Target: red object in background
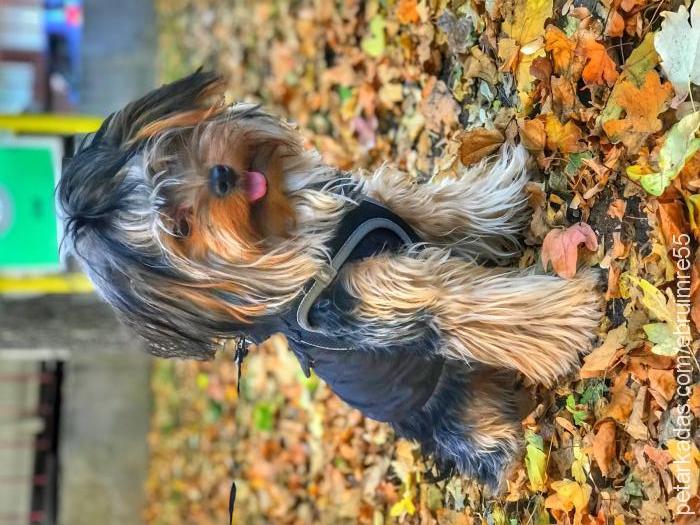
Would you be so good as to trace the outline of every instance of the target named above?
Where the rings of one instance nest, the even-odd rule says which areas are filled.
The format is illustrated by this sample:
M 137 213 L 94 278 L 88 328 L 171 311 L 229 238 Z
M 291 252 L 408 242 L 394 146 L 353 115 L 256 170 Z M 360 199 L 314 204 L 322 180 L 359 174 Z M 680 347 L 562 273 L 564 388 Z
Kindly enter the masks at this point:
M 82 26 L 83 20 L 83 15 L 81 6 L 77 5 L 69 5 L 65 7 L 65 13 L 66 23 L 71 26 L 78 27 Z

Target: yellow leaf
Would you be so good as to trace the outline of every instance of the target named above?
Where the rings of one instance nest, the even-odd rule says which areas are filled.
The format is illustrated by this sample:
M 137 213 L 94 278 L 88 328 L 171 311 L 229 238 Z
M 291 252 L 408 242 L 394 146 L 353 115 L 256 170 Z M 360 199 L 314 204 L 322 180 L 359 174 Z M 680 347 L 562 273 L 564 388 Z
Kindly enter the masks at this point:
M 514 0 L 512 12 L 507 13 L 502 28 L 508 37 L 514 40 L 520 50 L 516 72 L 517 87 L 522 101 L 525 105 L 530 87 L 534 79 L 530 72 L 530 67 L 534 59 L 544 55 L 543 39 L 545 32 L 545 21 L 552 15 L 553 5 L 553 0 Z
M 700 478 L 700 452 L 693 442 L 689 441 L 684 441 L 672 439 L 667 442 L 668 450 L 674 461 L 669 467 L 674 476 L 679 483 L 688 488 L 690 498 L 697 496 Z

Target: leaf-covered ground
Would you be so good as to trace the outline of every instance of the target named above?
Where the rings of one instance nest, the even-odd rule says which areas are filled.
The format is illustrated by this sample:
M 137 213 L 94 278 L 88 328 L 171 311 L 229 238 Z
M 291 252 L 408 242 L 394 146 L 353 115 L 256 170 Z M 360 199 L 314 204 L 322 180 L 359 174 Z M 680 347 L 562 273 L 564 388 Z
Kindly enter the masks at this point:
M 544 264 L 565 277 L 582 265 L 600 265 L 607 282 L 607 311 L 596 350 L 585 360 L 580 376 L 568 378 L 554 391 L 530 387 L 537 408 L 524 420 L 524 453 L 502 498 L 493 498 L 465 478 L 431 483 L 415 447 L 345 406 L 318 380 L 306 380 L 280 339 L 255 350 L 246 362 L 240 401 L 235 392 L 235 369 L 228 354 L 211 363 L 158 362 L 153 379 L 155 402 L 151 437 L 152 457 L 145 515 L 149 523 L 224 524 L 230 479 L 238 480 L 237 523 L 286 523 L 597 524 L 699 523 L 681 510 L 700 511 L 698 438 L 694 418 L 700 416 L 696 329 L 700 321 L 700 267 L 695 255 L 700 231 L 700 140 L 697 135 L 700 118 L 692 101 L 700 99 L 700 4 L 691 10 L 678 1 L 426 0 L 271 1 L 159 0 L 162 77 L 167 80 L 205 64 L 230 75 L 230 98 L 254 100 L 294 120 L 329 162 L 344 168 L 372 167 L 389 160 L 420 180 L 457 176 L 463 167 L 495 151 L 503 141 L 520 141 L 531 151 L 535 175 L 529 189 L 533 215 L 520 265 Z

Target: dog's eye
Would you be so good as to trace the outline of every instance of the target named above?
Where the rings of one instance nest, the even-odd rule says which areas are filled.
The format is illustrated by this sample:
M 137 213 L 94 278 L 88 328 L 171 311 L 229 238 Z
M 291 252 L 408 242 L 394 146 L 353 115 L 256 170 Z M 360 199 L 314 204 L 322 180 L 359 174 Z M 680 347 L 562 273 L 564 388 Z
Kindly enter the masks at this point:
M 174 233 L 177 237 L 186 238 L 190 235 L 190 221 L 186 218 L 180 218 L 177 222 L 174 229 Z

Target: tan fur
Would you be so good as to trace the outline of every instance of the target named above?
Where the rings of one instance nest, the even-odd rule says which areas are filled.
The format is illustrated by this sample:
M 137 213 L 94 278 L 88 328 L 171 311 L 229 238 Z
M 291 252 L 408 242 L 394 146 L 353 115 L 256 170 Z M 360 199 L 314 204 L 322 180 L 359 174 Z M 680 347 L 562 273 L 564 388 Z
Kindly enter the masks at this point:
M 551 385 L 559 378 L 578 366 L 578 353 L 588 351 L 601 315 L 599 297 L 595 290 L 595 277 L 587 271 L 570 281 L 551 276 L 494 268 L 480 267 L 450 256 L 449 252 L 435 248 L 415 254 L 377 257 L 357 263 L 342 276 L 348 289 L 361 303 L 356 314 L 367 321 L 381 319 L 387 322 L 386 339 L 392 338 L 392 320 L 409 319 L 422 310 L 432 314 L 447 343 L 442 352 L 447 357 L 518 370 L 533 381 Z

